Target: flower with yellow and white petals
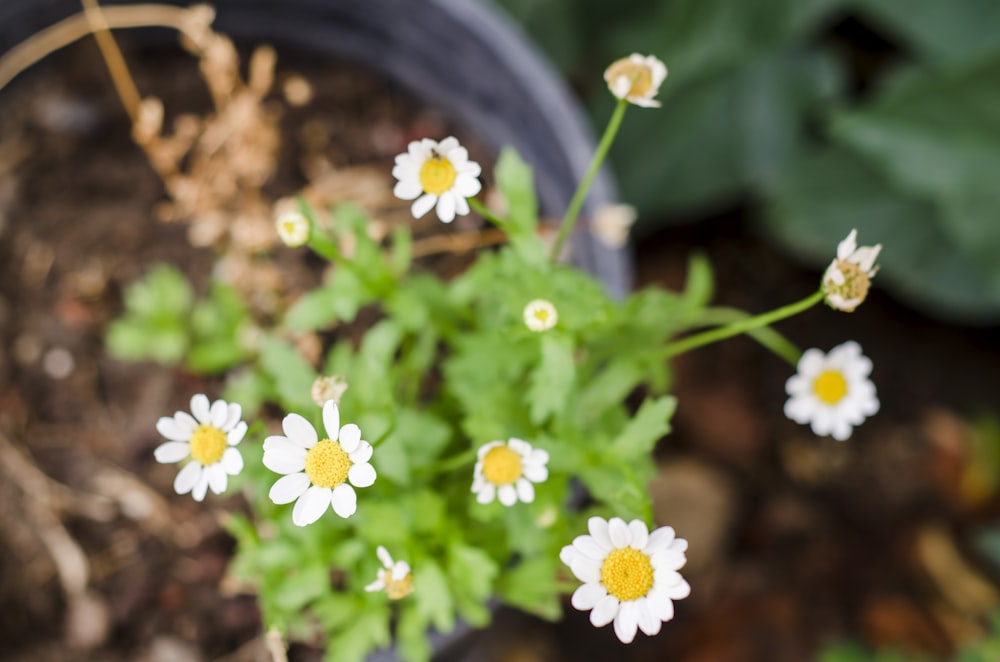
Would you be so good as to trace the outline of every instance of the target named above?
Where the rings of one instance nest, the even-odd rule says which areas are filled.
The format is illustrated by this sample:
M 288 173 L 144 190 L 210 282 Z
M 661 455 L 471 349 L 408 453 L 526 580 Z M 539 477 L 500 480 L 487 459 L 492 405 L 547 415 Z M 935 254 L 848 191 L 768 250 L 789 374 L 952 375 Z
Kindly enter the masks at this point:
M 650 532 L 641 520 L 633 520 L 628 523 L 618 517 L 608 520 L 592 516 L 588 521 L 589 535 L 581 535 L 560 551 L 560 558 L 583 584 L 574 592 L 571 602 L 576 609 L 583 611 L 591 610 L 590 621 L 596 627 L 602 627 L 613 621 L 615 634 L 624 643 L 632 643 L 638 628 L 651 637 L 660 632 L 662 622 L 670 621 L 674 615 L 673 601 L 685 598 L 690 594 L 690 586 L 677 571 L 686 564 L 687 541 L 676 537 L 672 527 L 662 527 Z
M 392 174 L 398 181 L 394 188 L 394 194 L 402 200 L 414 200 L 410 210 L 415 218 L 420 218 L 434 207 L 441 222 L 451 223 L 457 215 L 466 215 L 470 211 L 467 199 L 479 193 L 481 186 L 478 178 L 481 173 L 481 165 L 469 159 L 467 150 L 452 136 L 439 142 L 427 138 L 409 143 L 407 152 L 396 156 Z
M 281 421 L 285 436 L 275 435 L 265 439 L 263 463 L 267 468 L 284 476 L 274 483 L 268 497 L 276 504 L 286 504 L 296 500 L 292 515 L 293 523 L 300 527 L 316 522 L 331 505 L 336 514 L 346 519 L 355 513 L 357 504 L 356 488 L 370 487 L 376 479 L 376 471 L 369 462 L 373 453 L 372 445 L 361 439 L 361 430 L 354 424 L 340 425 L 339 409 L 333 401 L 327 401 L 323 408 L 323 420 L 327 437 L 320 440 L 314 427 L 303 417 L 297 414 L 289 414 Z
M 299 247 L 304 245 L 308 242 L 310 234 L 310 224 L 308 219 L 299 211 L 288 211 L 277 217 L 275 224 L 280 240 L 286 245 L 290 247 Z
M 846 440 L 851 434 L 853 426 L 860 425 L 866 418 L 877 413 L 880 405 L 874 384 L 868 378 L 873 366 L 871 360 L 864 356 L 859 345 L 852 340 L 833 348 L 827 355 L 818 349 L 808 349 L 799 360 L 796 374 L 789 378 L 786 384 L 786 391 L 790 397 L 783 408 L 787 417 L 800 424 L 809 423 L 814 433 L 821 436 L 829 435 L 840 441 Z
M 527 304 L 523 311 L 523 319 L 528 329 L 534 332 L 542 332 L 550 329 L 554 327 L 558 320 L 558 314 L 556 309 L 552 303 L 546 300 L 540 299 L 535 299 Z
M 365 591 L 372 592 L 385 590 L 389 598 L 393 600 L 401 599 L 413 591 L 413 586 L 411 570 L 409 564 L 404 561 L 394 562 L 385 547 L 380 545 L 377 549 L 377 556 L 382 563 L 384 569 L 380 571 L 375 581 L 365 586 Z
M 826 296 L 826 303 L 832 308 L 846 312 L 851 312 L 865 300 L 870 287 L 870 281 L 879 268 L 874 264 L 881 250 L 881 245 L 858 247 L 856 243 L 857 230 L 853 230 L 838 246 L 837 256 L 830 264 L 823 276 L 823 289 Z
M 496 497 L 505 506 L 511 506 L 519 500 L 526 503 L 533 502 L 535 494 L 533 483 L 543 483 L 548 477 L 547 463 L 549 458 L 547 451 L 532 448 L 530 444 L 520 439 L 510 438 L 507 443 L 495 441 L 483 445 L 478 452 L 478 460 L 474 469 L 474 477 L 471 491 L 477 495 L 477 502 L 484 504 L 491 503 Z
M 244 465 L 242 454 L 234 447 L 241 442 L 247 432 L 247 425 L 242 419 L 242 410 L 239 404 L 218 400 L 210 404 L 206 394 L 196 394 L 190 401 L 192 415 L 179 410 L 171 417 L 161 417 L 156 424 L 157 431 L 169 440 L 155 449 L 154 454 L 156 460 L 161 463 L 176 463 L 190 458 L 189 462 L 181 469 L 174 481 L 174 489 L 179 494 L 191 493 L 195 501 L 202 501 L 209 489 L 217 495 L 227 490 L 228 476 L 240 474 Z
M 654 99 L 667 75 L 667 69 L 663 62 L 654 56 L 643 56 L 634 52 L 628 57 L 617 60 L 606 69 L 604 78 L 612 94 L 619 99 L 625 99 L 633 104 L 645 107 L 660 107 L 660 102 Z

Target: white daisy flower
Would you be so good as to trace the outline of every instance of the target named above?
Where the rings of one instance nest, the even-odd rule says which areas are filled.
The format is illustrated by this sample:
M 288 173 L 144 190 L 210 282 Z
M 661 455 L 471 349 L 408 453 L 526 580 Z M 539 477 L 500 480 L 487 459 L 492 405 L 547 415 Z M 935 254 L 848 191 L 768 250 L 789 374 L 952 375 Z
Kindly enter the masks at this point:
M 290 211 L 280 215 L 276 220 L 276 227 L 280 240 L 286 245 L 290 247 L 299 247 L 304 245 L 308 242 L 310 234 L 310 225 L 308 220 L 300 211 Z
M 654 56 L 643 56 L 633 52 L 629 57 L 620 59 L 611 64 L 604 73 L 604 78 L 612 94 L 619 99 L 625 99 L 633 104 L 645 107 L 660 107 L 660 102 L 654 99 L 667 75 L 667 69 L 664 63 Z
M 289 414 L 281 421 L 285 436 L 277 435 L 265 439 L 263 463 L 269 469 L 284 476 L 276 481 L 269 492 L 270 499 L 276 504 L 286 504 L 296 500 L 292 515 L 293 523 L 300 527 L 316 522 L 329 506 L 342 518 L 348 518 L 356 512 L 357 499 L 354 487 L 361 488 L 371 486 L 376 478 L 376 471 L 369 462 L 373 452 L 372 446 L 361 438 L 361 430 L 354 424 L 340 425 L 339 409 L 333 401 L 327 401 L 323 408 L 323 420 L 327 438 L 320 440 L 314 427 L 303 417 L 297 414 Z
M 814 433 L 821 436 L 829 435 L 842 442 L 850 436 L 853 426 L 860 425 L 866 418 L 875 414 L 880 408 L 874 385 L 868 378 L 873 366 L 871 361 L 862 354 L 861 348 L 855 341 L 848 341 L 834 348 L 827 354 L 817 349 L 808 349 L 798 362 L 797 373 L 786 381 L 786 391 L 790 397 L 783 408 L 787 417 L 801 424 L 809 423 Z
M 466 215 L 470 211 L 467 199 L 479 193 L 481 185 L 478 179 L 482 169 L 479 164 L 469 159 L 467 150 L 452 136 L 439 142 L 427 138 L 409 143 L 407 152 L 396 156 L 392 174 L 398 181 L 394 188 L 394 194 L 402 200 L 415 200 L 411 207 L 412 216 L 419 219 L 436 206 L 436 213 L 442 222 L 451 223 L 457 215 Z
M 537 299 L 528 303 L 523 310 L 523 318 L 526 325 L 531 331 L 538 332 L 542 332 L 550 329 L 554 327 L 558 320 L 557 310 L 551 302 L 541 299 Z
M 196 501 L 202 502 L 209 488 L 214 494 L 221 494 L 227 489 L 228 476 L 240 474 L 244 465 L 242 455 L 235 447 L 243 440 L 248 426 L 242 419 L 242 410 L 239 404 L 226 402 L 220 399 L 210 404 L 207 395 L 195 394 L 190 401 L 192 415 L 180 410 L 172 416 L 161 417 L 156 424 L 157 431 L 169 440 L 155 449 L 154 454 L 156 460 L 161 463 L 175 463 L 190 459 L 175 477 L 174 488 L 178 495 L 190 493 Z
M 547 464 L 549 456 L 546 451 L 532 448 L 530 444 L 520 439 L 510 438 L 507 443 L 495 441 L 483 445 L 478 452 L 478 460 L 474 469 L 474 478 L 471 491 L 477 495 L 477 502 L 484 504 L 491 503 L 496 497 L 505 506 L 511 506 L 519 500 L 526 503 L 533 502 L 535 494 L 533 484 L 544 482 L 548 476 Z
M 378 558 L 383 564 L 384 570 L 380 571 L 376 580 L 365 587 L 365 591 L 370 592 L 385 590 L 390 599 L 395 600 L 401 599 L 413 591 L 412 576 L 409 564 L 404 561 L 394 562 L 385 547 L 380 545 L 377 549 Z
M 628 523 L 618 517 L 608 520 L 593 516 L 588 520 L 589 535 L 581 535 L 560 551 L 560 558 L 583 584 L 573 594 L 571 604 L 580 611 L 591 610 L 590 621 L 596 627 L 602 627 L 613 621 L 615 634 L 624 643 L 632 643 L 638 628 L 651 637 L 661 630 L 661 624 L 672 619 L 674 615 L 673 601 L 685 598 L 690 594 L 690 586 L 677 571 L 686 564 L 687 541 L 676 537 L 672 527 L 662 527 L 650 532 L 641 520 L 633 520 Z
M 851 312 L 864 301 L 869 290 L 870 280 L 876 273 L 879 268 L 874 264 L 881 250 L 881 245 L 858 247 L 856 243 L 857 230 L 853 230 L 838 246 L 837 256 L 830 264 L 823 276 L 823 288 L 826 295 L 826 302 L 832 308 L 846 312 Z

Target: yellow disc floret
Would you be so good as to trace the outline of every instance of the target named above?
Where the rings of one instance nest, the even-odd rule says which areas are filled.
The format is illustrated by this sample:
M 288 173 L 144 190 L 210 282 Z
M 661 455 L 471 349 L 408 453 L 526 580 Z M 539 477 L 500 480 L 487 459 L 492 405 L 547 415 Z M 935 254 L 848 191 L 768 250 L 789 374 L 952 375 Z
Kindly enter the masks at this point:
M 813 390 L 817 398 L 823 402 L 832 405 L 843 399 L 847 392 L 848 388 L 847 382 L 843 375 L 838 371 L 834 370 L 828 370 L 821 373 L 813 382 Z
M 648 94 L 653 84 L 652 70 L 644 64 L 638 63 L 628 58 L 623 58 L 613 63 L 608 69 L 605 76 L 608 81 L 616 81 L 623 77 L 630 82 L 630 86 L 625 97 L 642 97 Z
M 482 461 L 482 469 L 483 475 L 490 483 L 499 486 L 513 483 L 522 476 L 522 460 L 519 454 L 505 445 L 498 445 L 488 451 Z
M 408 573 L 402 578 L 397 580 L 393 578 L 393 573 L 391 569 L 386 569 L 383 574 L 383 580 L 386 586 L 385 590 L 389 598 L 393 600 L 399 600 L 411 593 L 413 590 L 412 573 Z
M 345 482 L 350 468 L 353 464 L 348 455 L 342 448 L 339 443 L 324 439 L 311 448 L 307 453 L 305 460 L 305 472 L 314 486 L 323 487 L 335 487 Z
M 219 429 L 210 425 L 199 425 L 192 435 L 189 443 L 191 456 L 202 465 L 207 466 L 218 462 L 222 457 L 227 446 L 226 435 Z
M 427 193 L 439 195 L 451 189 L 455 182 L 457 173 L 453 165 L 449 160 L 438 155 L 434 155 L 424 162 L 420 170 L 419 177 L 422 188 Z
M 607 556 L 601 567 L 601 582 L 608 592 L 622 602 L 635 600 L 646 595 L 653 585 L 653 570 L 649 557 L 641 551 L 629 547 L 612 550 Z
M 837 283 L 834 279 L 827 278 L 823 283 L 824 291 L 828 297 L 833 296 L 839 296 L 844 303 L 834 306 L 846 312 L 851 312 L 864 301 L 870 289 L 871 281 L 869 274 L 857 264 L 844 260 L 837 259 L 833 266 L 843 276 L 843 283 Z

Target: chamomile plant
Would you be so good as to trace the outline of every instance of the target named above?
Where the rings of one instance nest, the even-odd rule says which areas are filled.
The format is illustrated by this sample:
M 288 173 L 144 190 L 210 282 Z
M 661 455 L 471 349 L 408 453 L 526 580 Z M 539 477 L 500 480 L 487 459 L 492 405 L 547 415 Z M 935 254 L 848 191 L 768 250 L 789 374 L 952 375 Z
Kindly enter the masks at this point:
M 625 643 L 662 632 L 679 602 L 699 589 L 685 574 L 686 534 L 654 520 L 646 485 L 656 473 L 651 450 L 668 432 L 677 401 L 670 393 L 670 357 L 746 332 L 789 365 L 787 416 L 839 441 L 878 409 L 870 362 L 850 340 L 826 354 L 814 349 L 803 353 L 770 325 L 824 302 L 841 311 L 854 310 L 866 296 L 880 247 L 857 247 L 855 233 L 843 241 L 817 288 L 796 303 L 755 316 L 710 306 L 711 276 L 705 260 L 692 259 L 685 291 L 645 288 L 616 301 L 593 276 L 561 260 L 585 198 L 629 106 L 652 109 L 667 69 L 657 58 L 634 55 L 611 65 L 605 78 L 618 106 L 554 238 L 541 229 L 531 169 L 511 148 L 502 150 L 491 174 L 505 211 L 496 211 L 475 197 L 483 192 L 482 169 L 455 137 L 416 140 L 397 159 L 385 182 L 416 218 L 434 210 L 444 233 L 457 232 L 455 217 L 474 213 L 500 230 L 508 240 L 496 249 L 482 250 L 460 275 L 444 278 L 413 259 L 413 239 L 404 225 L 383 240 L 357 206 L 316 210 L 304 201 L 274 219 L 284 250 L 310 250 L 331 265 L 324 282 L 289 304 L 275 320 L 240 321 L 239 351 L 229 351 L 218 401 L 196 395 L 190 410 L 162 418 L 156 428 L 166 439 L 155 455 L 162 462 L 183 462 L 176 490 L 213 503 L 226 488 L 242 490 L 250 510 L 228 515 L 227 526 L 239 544 L 229 574 L 258 595 L 266 628 L 276 628 L 286 639 L 323 643 L 330 661 L 362 660 L 375 649 L 393 646 L 406 661 L 430 658 L 428 631 L 450 632 L 460 620 L 477 627 L 488 625 L 493 605 L 504 603 L 556 620 L 567 605 L 590 612 L 590 621 Z M 302 337 L 316 339 L 315 352 L 303 352 Z

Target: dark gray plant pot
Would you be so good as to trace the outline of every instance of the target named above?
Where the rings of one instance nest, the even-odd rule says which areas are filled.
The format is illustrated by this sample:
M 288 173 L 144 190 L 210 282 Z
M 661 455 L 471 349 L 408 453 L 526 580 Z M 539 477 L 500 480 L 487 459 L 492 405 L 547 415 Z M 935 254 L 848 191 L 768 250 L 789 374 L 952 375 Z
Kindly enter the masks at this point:
M 512 144 L 534 168 L 542 212 L 560 218 L 593 153 L 594 141 L 579 106 L 551 65 L 512 23 L 488 5 L 474 0 L 215 0 L 217 29 L 243 42 L 266 42 L 307 52 L 358 61 L 377 70 L 447 116 L 469 128 L 494 149 Z M 0 5 L 0 52 L 5 52 L 39 30 L 81 10 L 78 0 L 1 0 Z M 630 290 L 631 262 L 626 251 L 608 248 L 586 232 L 578 232 L 570 244 L 574 263 L 598 277 L 613 295 L 620 296 Z M 615 186 L 605 171 L 595 182 L 583 214 L 616 199 Z M 170 36 L 161 31 L 148 31 L 151 40 Z M 167 0 L 169 4 L 188 5 L 185 0 Z M 105 0 L 104 4 L 126 4 L 121 0 Z
M 244 43 L 268 43 L 309 53 L 357 61 L 375 69 L 446 116 L 462 124 L 496 150 L 510 144 L 534 167 L 542 213 L 561 218 L 596 146 L 581 109 L 551 65 L 510 21 L 486 4 L 473 0 L 215 0 L 217 29 Z M 5 52 L 40 30 L 81 10 L 78 0 L 0 0 L 0 52 Z M 627 250 L 608 248 L 587 232 L 577 232 L 570 243 L 574 264 L 599 278 L 613 296 L 621 297 L 631 287 L 631 261 Z M 615 186 L 605 171 L 596 180 L 584 209 L 584 216 L 601 205 L 617 201 Z M 430 634 L 436 651 L 443 652 L 467 634 L 470 628 L 461 626 L 447 636 Z M 143 33 L 156 42 L 174 37 L 164 30 L 149 30 Z M 370 662 L 386 662 L 397 659 L 392 650 L 371 656 Z M 189 5 L 186 0 L 165 0 L 168 4 Z M 103 4 L 129 4 L 122 0 L 104 0 Z

